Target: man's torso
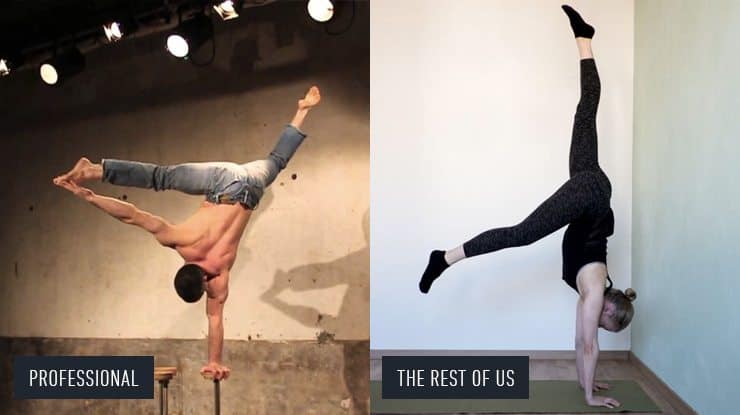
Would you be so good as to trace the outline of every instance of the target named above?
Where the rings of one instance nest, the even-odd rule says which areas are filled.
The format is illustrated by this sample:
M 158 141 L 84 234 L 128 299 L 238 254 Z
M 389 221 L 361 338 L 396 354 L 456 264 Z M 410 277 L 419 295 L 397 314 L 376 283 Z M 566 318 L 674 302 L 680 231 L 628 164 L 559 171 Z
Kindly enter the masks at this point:
M 184 260 L 188 263 L 193 263 L 198 265 L 211 275 L 217 275 L 232 268 L 235 260 L 239 243 L 252 211 L 239 204 L 213 204 L 205 201 L 198 210 L 183 223 L 175 226 L 175 231 L 179 234 L 181 242 L 175 248 Z

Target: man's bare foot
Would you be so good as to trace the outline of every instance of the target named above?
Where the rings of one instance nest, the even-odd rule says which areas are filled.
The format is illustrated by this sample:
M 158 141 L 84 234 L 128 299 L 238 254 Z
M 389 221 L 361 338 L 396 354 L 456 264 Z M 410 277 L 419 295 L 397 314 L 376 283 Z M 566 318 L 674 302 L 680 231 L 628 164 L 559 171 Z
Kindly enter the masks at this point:
M 60 185 L 60 182 L 66 181 L 78 184 L 86 180 L 101 179 L 102 177 L 102 165 L 92 163 L 89 159 L 82 157 L 68 173 L 59 176 L 53 179 L 54 184 Z
M 306 94 L 304 99 L 299 100 L 298 105 L 299 109 L 306 109 L 310 108 L 319 104 L 321 98 L 319 90 L 317 86 L 312 86 Z

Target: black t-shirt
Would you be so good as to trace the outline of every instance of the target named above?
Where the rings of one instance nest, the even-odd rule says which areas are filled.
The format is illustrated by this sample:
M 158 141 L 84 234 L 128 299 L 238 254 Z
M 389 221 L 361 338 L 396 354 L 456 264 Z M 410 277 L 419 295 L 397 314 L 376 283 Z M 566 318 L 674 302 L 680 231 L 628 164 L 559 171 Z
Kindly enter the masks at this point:
M 565 233 L 562 245 L 563 265 L 563 280 L 577 292 L 576 276 L 581 267 L 591 262 L 602 262 L 606 265 L 607 247 L 607 238 L 614 233 L 614 217 L 612 209 L 608 208 L 605 212 L 594 216 L 585 216 L 570 224 Z

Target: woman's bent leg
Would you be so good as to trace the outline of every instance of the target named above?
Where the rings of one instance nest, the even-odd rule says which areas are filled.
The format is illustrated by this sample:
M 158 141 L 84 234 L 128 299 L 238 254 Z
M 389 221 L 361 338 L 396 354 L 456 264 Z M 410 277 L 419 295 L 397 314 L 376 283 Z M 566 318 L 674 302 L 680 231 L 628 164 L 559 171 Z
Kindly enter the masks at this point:
M 527 245 L 539 240 L 578 219 L 588 211 L 598 197 L 598 190 L 590 173 L 584 173 L 573 177 L 564 184 L 520 223 L 513 226 L 490 229 L 465 242 L 462 246 L 449 251 L 433 251 L 430 256 L 429 263 L 419 284 L 420 291 L 426 293 L 435 279 L 451 264 L 446 258 L 452 256 L 457 260 L 493 252 L 507 248 Z

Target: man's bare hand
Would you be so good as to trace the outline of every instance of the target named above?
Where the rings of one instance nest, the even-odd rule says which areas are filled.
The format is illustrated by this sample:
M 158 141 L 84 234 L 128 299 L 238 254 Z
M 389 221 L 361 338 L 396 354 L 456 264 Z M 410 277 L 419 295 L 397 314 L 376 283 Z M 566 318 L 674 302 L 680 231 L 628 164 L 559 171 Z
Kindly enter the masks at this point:
M 59 180 L 55 179 L 54 182 L 57 186 L 64 188 L 72 193 L 76 196 L 85 200 L 89 200 L 91 198 L 95 195 L 93 191 L 87 188 L 78 185 L 73 182 L 65 180 Z
M 306 109 L 318 105 L 321 99 L 320 92 L 317 86 L 312 86 L 306 94 L 304 99 L 299 100 L 298 105 L 299 109 Z
M 209 362 L 208 364 L 204 366 L 200 371 L 201 375 L 208 378 L 220 380 L 224 380 L 228 378 L 230 374 L 230 369 L 227 367 L 221 364 L 213 362 Z

